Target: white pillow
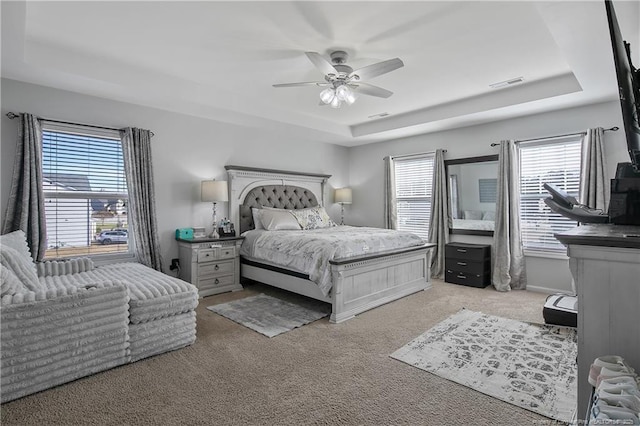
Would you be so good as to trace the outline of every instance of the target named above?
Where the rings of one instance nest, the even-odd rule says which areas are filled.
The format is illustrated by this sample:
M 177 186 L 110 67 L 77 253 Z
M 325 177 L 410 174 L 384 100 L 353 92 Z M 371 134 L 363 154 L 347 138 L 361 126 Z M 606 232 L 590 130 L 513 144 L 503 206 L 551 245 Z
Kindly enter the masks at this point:
M 483 213 L 482 220 L 489 221 L 495 221 L 495 212 L 491 211 L 486 211 Z
M 331 219 L 323 207 L 318 206 L 318 207 L 309 208 L 305 209 L 293 210 L 291 212 L 298 222 L 302 229 L 307 230 L 324 228 L 336 226 L 336 225 Z
M 25 233 L 21 230 L 17 230 L 7 234 L 0 236 L 0 248 L 1 250 L 4 246 L 12 248 L 25 258 L 25 262 L 28 260 L 34 272 L 37 276 L 37 271 L 36 266 L 31 255 L 30 249 L 27 243 L 26 237 Z
M 261 221 L 264 229 L 271 231 L 274 230 L 299 230 L 301 229 L 299 224 L 295 217 L 291 214 L 291 211 L 282 209 L 262 209 L 261 216 Z
M 464 219 L 471 220 L 482 220 L 482 213 L 481 211 L 471 210 L 465 210 L 464 213 Z
M 27 290 L 36 291 L 41 290 L 43 287 L 38 278 L 36 271 L 33 267 L 33 263 L 30 256 L 26 256 L 8 245 L 3 245 L 0 251 L 0 263 L 4 269 L 5 268 L 12 272 Z
M 256 230 L 260 230 L 265 228 L 262 224 L 261 220 L 262 214 L 262 210 L 258 208 L 251 208 L 252 215 L 254 224 L 254 229 Z

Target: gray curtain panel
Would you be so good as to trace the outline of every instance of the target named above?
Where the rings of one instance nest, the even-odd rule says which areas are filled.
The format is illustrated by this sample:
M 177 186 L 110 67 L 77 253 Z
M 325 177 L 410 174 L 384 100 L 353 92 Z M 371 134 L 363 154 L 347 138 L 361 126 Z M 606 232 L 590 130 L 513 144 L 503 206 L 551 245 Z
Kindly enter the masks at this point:
M 431 218 L 429 226 L 429 233 L 428 242 L 437 244 L 431 251 L 431 276 L 437 278 L 443 278 L 445 270 L 445 246 L 449 241 L 449 228 L 451 217 L 449 205 L 447 186 L 447 176 L 444 161 L 444 150 L 438 149 L 435 154 L 431 209 Z
M 151 136 L 149 130 L 133 128 L 121 129 L 123 151 L 129 198 L 127 211 L 130 218 L 130 225 L 132 229 L 136 256 L 139 262 L 147 266 L 162 272 L 162 262 L 157 227 L 156 209 L 152 161 L 151 154 Z
M 15 231 L 20 229 L 25 232 L 32 256 L 37 261 L 43 260 L 46 249 L 46 227 L 42 172 L 42 132 L 39 119 L 33 115 L 21 113 L 20 118 L 17 146 L 12 181 L 6 214 L 2 232 L 3 234 Z
M 385 169 L 384 180 L 384 220 L 385 228 L 390 229 L 397 229 L 396 193 L 395 178 L 395 167 L 393 158 L 389 156 L 384 158 L 384 165 Z
M 497 196 L 495 226 L 492 250 L 493 265 L 492 280 L 494 287 L 499 291 L 509 291 L 513 289 L 526 289 L 526 278 L 525 261 L 522 244 L 520 224 L 520 181 L 518 150 L 514 141 L 502 141 L 499 155 Z
M 606 170 L 606 166 L 603 143 L 604 137 L 604 132 L 603 128 L 595 128 L 587 130 L 582 143 L 582 163 L 580 181 L 580 187 L 579 202 L 589 207 L 605 211 L 608 205 L 610 189 L 608 176 Z

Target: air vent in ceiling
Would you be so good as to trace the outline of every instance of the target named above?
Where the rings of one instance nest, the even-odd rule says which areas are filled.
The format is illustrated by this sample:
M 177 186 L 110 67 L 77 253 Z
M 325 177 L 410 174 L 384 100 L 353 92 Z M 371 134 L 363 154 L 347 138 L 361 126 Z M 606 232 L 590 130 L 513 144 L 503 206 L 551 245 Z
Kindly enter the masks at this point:
M 519 77 L 496 83 L 494 83 L 489 85 L 490 87 L 495 89 L 513 85 L 521 83 L 524 81 L 524 77 Z
M 368 116 L 369 119 L 373 119 L 385 117 L 391 115 L 387 112 L 383 112 L 383 113 L 376 114 Z

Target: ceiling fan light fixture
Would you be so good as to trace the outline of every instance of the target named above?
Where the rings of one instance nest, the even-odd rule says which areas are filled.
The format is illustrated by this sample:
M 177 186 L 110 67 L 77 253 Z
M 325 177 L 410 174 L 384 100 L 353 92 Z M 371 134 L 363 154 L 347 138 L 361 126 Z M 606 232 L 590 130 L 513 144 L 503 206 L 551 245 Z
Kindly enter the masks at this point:
M 331 88 L 327 88 L 320 92 L 320 98 L 323 103 L 327 104 L 331 104 L 334 99 L 336 99 L 336 95 L 333 89 Z
M 342 103 L 338 97 L 336 96 L 335 96 L 330 103 L 330 105 L 331 107 L 336 109 L 340 108 Z
M 336 95 L 337 98 L 341 101 L 345 101 L 348 96 L 352 95 L 352 93 L 348 86 L 344 85 L 340 85 L 335 89 Z

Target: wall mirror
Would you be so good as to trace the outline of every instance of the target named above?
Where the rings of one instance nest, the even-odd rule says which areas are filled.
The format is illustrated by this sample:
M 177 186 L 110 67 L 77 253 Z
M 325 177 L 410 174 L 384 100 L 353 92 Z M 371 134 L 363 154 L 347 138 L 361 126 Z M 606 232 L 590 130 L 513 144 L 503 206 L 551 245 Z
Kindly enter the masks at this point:
M 454 234 L 483 235 L 492 236 L 494 228 L 497 190 L 498 160 L 498 154 L 485 156 L 446 160 L 445 165 L 447 170 L 449 199 L 451 208 L 452 222 L 450 232 Z

